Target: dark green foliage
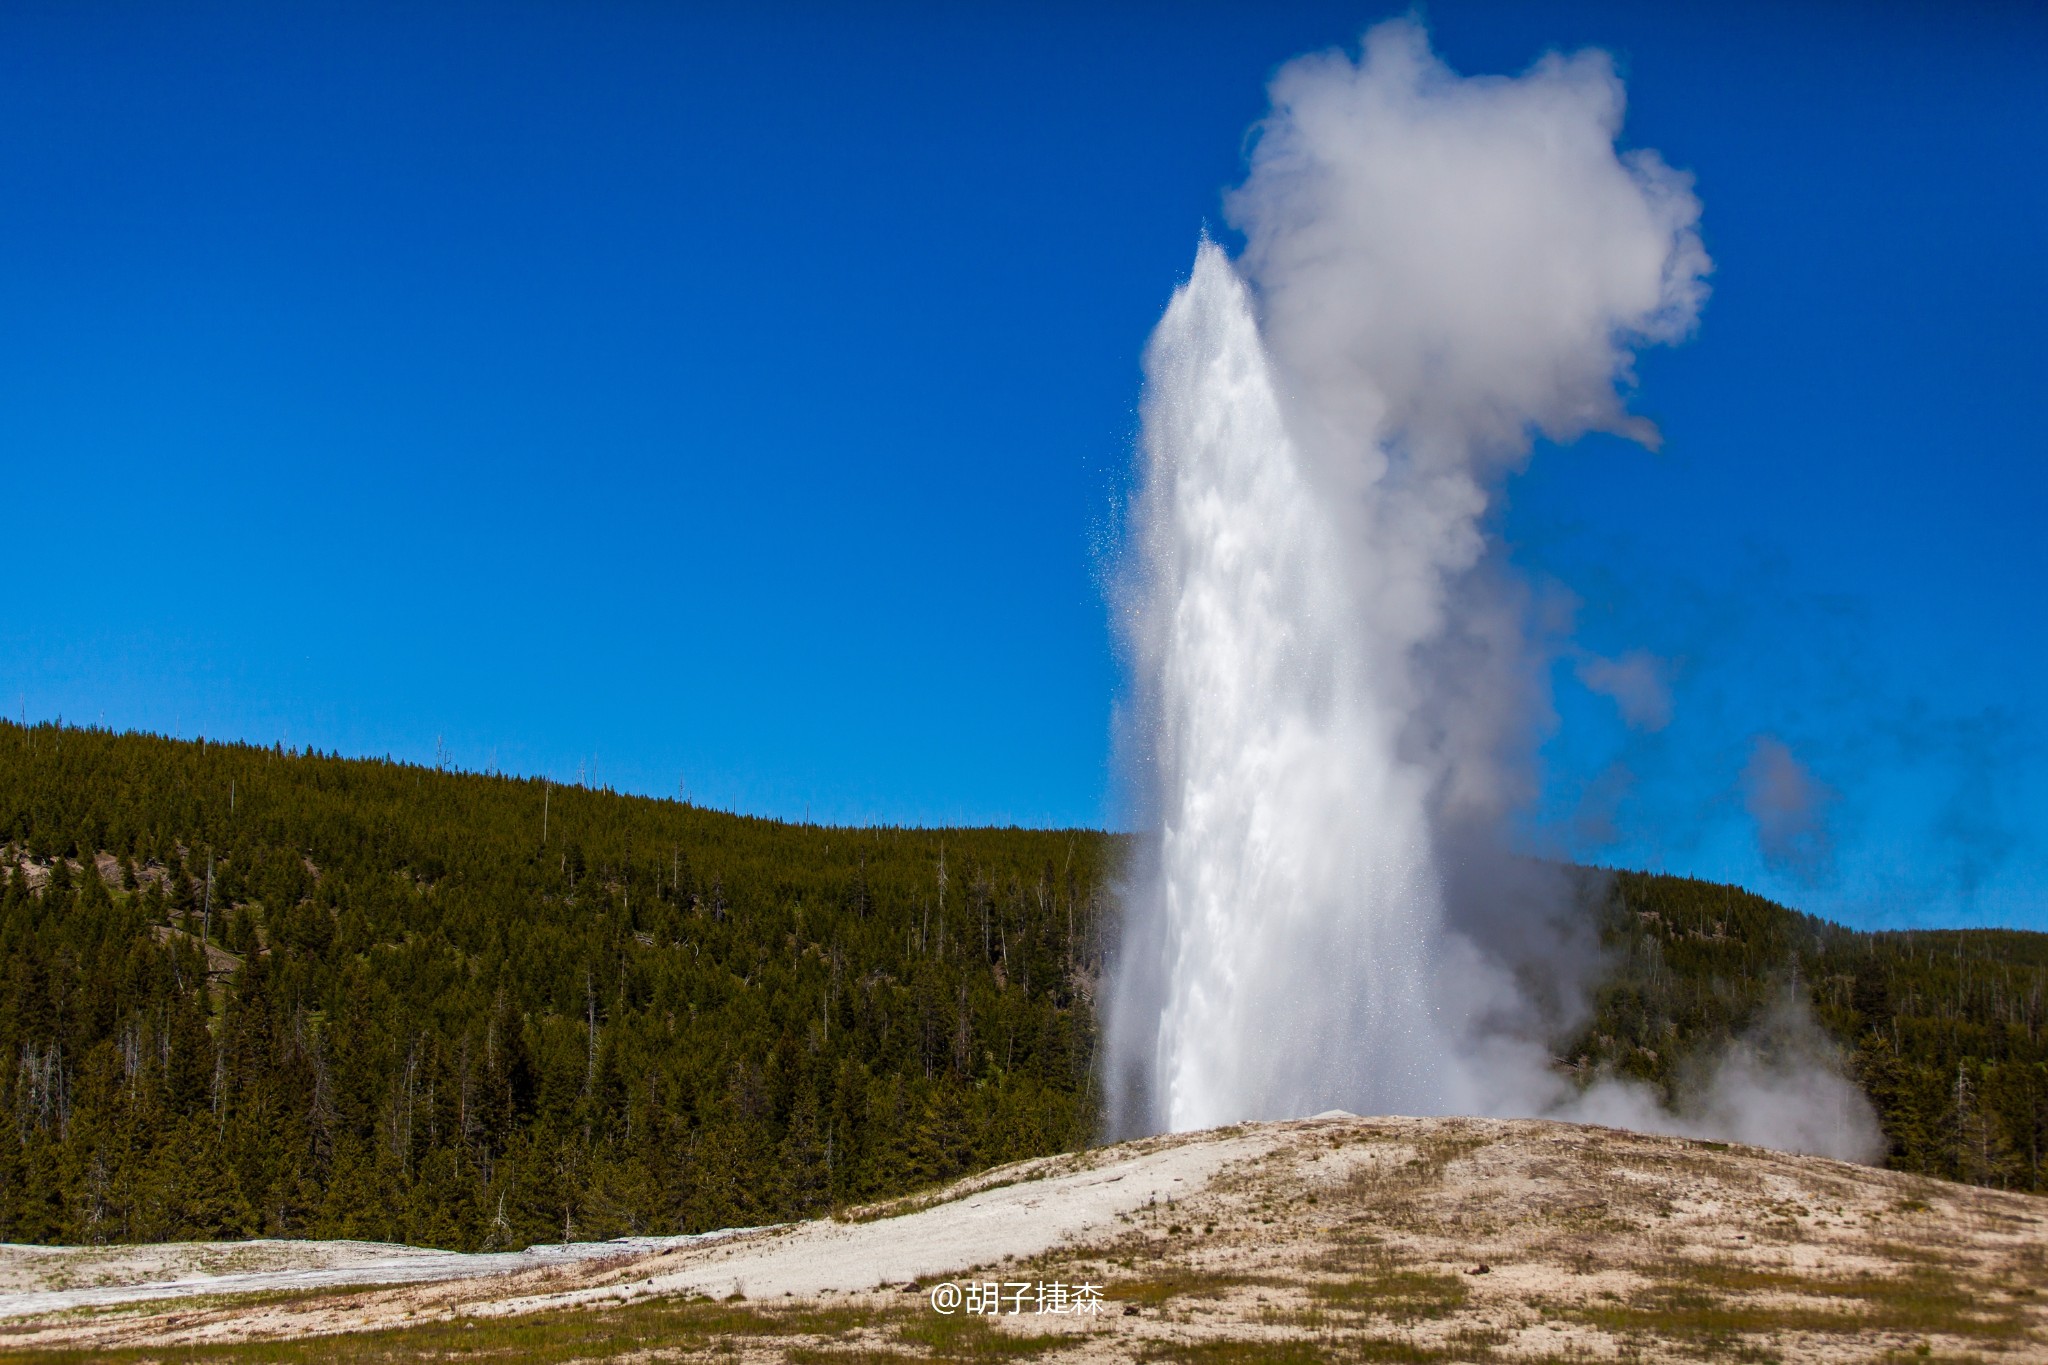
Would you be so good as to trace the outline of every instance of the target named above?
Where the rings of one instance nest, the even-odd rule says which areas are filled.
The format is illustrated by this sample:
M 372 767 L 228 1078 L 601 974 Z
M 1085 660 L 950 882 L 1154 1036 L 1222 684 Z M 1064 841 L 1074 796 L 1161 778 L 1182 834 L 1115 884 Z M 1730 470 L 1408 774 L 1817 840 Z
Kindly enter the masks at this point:
M 469 1248 L 695 1229 L 812 1215 L 1002 1161 L 1083 1144 L 1095 1125 L 1090 1076 L 1095 1027 L 1085 988 L 1100 971 L 1100 888 L 1112 841 L 1089 831 L 826 829 L 747 819 L 616 793 L 303 753 L 52 727 L 0 726 L 0 844 L 11 844 L 0 917 L 0 1241 L 89 1241 L 269 1235 L 354 1236 Z
M 829 829 L 750 819 L 597 790 L 272 749 L 0 724 L 0 1241 L 64 1242 L 274 1235 L 347 1236 L 473 1248 L 761 1223 L 883 1197 L 997 1162 L 1079 1146 L 1095 1130 L 1092 987 L 1102 974 L 1107 874 L 1119 841 L 1092 831 Z M 1897 1167 L 1983 1182 L 2048 1190 L 2048 936 L 2008 932 L 1855 934 L 1718 885 L 1622 873 L 1610 880 L 1603 932 L 1615 966 L 1567 1060 L 1677 1089 L 1686 1065 L 1743 1029 L 1788 988 L 1806 995 L 1879 1107 Z
M 1748 1026 L 1788 990 L 1802 994 L 1877 1108 L 1893 1168 L 2015 1189 L 2048 1192 L 2048 934 L 2006 930 L 1856 932 L 1795 912 L 1734 888 L 1680 878 L 1623 873 L 1614 875 L 1602 934 L 1615 966 L 1597 996 L 1594 1018 L 1566 1055 L 1585 1071 L 1609 1070 L 1657 1085 L 1668 1094 L 1683 1088 L 1686 1070 Z

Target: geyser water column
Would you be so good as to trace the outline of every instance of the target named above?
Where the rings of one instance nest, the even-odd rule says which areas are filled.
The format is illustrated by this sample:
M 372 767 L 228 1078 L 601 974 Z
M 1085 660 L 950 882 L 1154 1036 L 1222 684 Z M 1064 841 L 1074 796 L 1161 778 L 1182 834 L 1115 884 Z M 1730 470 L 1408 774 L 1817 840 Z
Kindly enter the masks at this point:
M 1247 290 L 1220 248 L 1204 242 L 1189 282 L 1174 298 L 1149 347 L 1143 439 L 1149 470 L 1137 539 L 1146 572 L 1132 602 L 1160 809 L 1158 865 L 1144 894 L 1159 897 L 1166 961 L 1156 1040 L 1158 1118 L 1175 1130 L 1307 1111 L 1347 1090 L 1337 1078 L 1377 1077 L 1383 1091 L 1424 1107 L 1436 1097 L 1425 1063 L 1439 1048 L 1417 1044 L 1433 1023 L 1423 983 L 1438 916 L 1423 815 L 1425 775 L 1395 758 L 1396 735 L 1370 700 L 1369 660 L 1363 654 L 1336 526 L 1307 480 L 1288 433 Z
M 1206 240 L 1148 347 L 1138 487 L 1115 604 L 1131 685 L 1124 740 L 1134 789 L 1158 832 L 1129 874 L 1108 1022 L 1109 1098 L 1117 1130 L 1178 1129 L 1342 1107 L 1367 1112 L 1530 1112 L 1558 1097 L 1540 1048 L 1497 1027 L 1518 1015 L 1511 976 L 1447 924 L 1438 864 L 1449 841 L 1489 840 L 1526 785 L 1514 762 L 1543 698 L 1531 695 L 1518 600 L 1483 521 L 1498 482 L 1526 456 L 1534 430 L 1562 440 L 1596 428 L 1655 438 L 1619 401 L 1634 343 L 1682 336 L 1705 293 L 1689 185 L 1649 153 L 1616 154 L 1622 91 L 1603 55 L 1548 58 L 1517 79 L 1461 80 L 1432 56 L 1420 26 L 1400 20 L 1369 32 L 1359 62 L 1334 52 L 1294 61 L 1277 74 L 1246 182 L 1227 201 L 1247 246 L 1238 263 Z

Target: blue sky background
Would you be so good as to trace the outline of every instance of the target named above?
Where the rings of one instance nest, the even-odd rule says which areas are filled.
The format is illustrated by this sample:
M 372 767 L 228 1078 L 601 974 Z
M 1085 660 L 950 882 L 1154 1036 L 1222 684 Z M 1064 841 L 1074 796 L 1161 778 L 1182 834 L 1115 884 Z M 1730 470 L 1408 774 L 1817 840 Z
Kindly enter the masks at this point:
M 85 2 L 0 8 L 0 467 L 12 496 L 1 547 L 0 688 L 15 715 L 294 744 L 596 781 L 760 813 L 845 821 L 1113 821 L 1108 712 L 1118 681 L 1097 580 L 1134 434 L 1140 346 L 1235 179 L 1273 67 L 1398 11 L 1362 5 L 857 7 L 124 5 Z M 1519 71 L 1549 46 L 1611 49 L 1630 85 L 1628 139 L 1697 174 L 1716 290 L 1694 343 L 1644 358 L 1639 404 L 1667 435 L 1659 456 L 1602 439 L 1539 453 L 1500 522 L 1521 566 L 1573 602 L 1577 648 L 1647 652 L 1670 685 L 1670 724 L 1631 730 L 1562 656 L 1532 848 L 1729 879 L 1857 924 L 2048 923 L 2048 627 L 2048 469 L 2038 413 L 2048 367 L 2048 13 L 2029 5 L 1441 5 L 1425 10 L 1440 51 L 1460 71 Z M 1759 827 L 1755 780 L 1761 745 L 1779 745 L 1804 777 L 1805 823 L 1789 841 Z

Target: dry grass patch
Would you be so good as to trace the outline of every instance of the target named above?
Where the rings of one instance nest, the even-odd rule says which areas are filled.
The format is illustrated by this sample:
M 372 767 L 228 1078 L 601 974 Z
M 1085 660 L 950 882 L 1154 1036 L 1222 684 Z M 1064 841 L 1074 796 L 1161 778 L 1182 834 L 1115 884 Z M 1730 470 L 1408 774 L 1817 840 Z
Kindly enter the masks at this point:
M 1113 1305 L 1129 1304 L 1145 1308 L 1156 1308 L 1175 1298 L 1215 1302 L 1225 1299 L 1232 1290 L 1247 1286 L 1287 1287 L 1297 1283 L 1293 1279 L 1236 1272 L 1208 1271 L 1192 1267 L 1177 1267 L 1140 1279 L 1114 1281 L 1106 1287 L 1106 1296 Z
M 1470 1293 L 1462 1277 L 1436 1272 L 1408 1270 L 1311 1285 L 1309 1292 L 1313 1302 L 1327 1310 L 1406 1323 L 1444 1318 L 1464 1308 Z
M 39 1365 L 82 1365 L 86 1362 L 191 1362 L 195 1365 L 308 1365 L 312 1362 L 344 1361 L 375 1365 L 408 1365 L 428 1361 L 497 1361 L 554 1365 L 631 1356 L 649 1360 L 685 1360 L 764 1347 L 785 1358 L 798 1350 L 829 1351 L 837 1344 L 845 1352 L 832 1359 L 858 1360 L 878 1330 L 911 1317 L 913 1310 L 881 1305 L 845 1305 L 778 1308 L 700 1301 L 653 1301 L 600 1311 L 565 1312 L 519 1317 L 465 1318 L 342 1336 L 207 1345 L 0 1352 L 0 1362 L 32 1361 Z M 1016 1359 L 1016 1355 L 961 1354 L 940 1359 L 979 1360 Z
M 1824 1279 L 1780 1270 L 1711 1263 L 1670 1270 L 1623 1298 L 1585 1302 L 1547 1301 L 1540 1306 L 1546 1315 L 1638 1342 L 1657 1340 L 1716 1360 L 1744 1350 L 1754 1352 L 1791 1333 L 1844 1338 L 1880 1333 L 1959 1338 L 1998 1348 L 2033 1339 L 2032 1324 L 2024 1308 L 1988 1297 L 1981 1286 L 1935 1271 L 1914 1271 L 1902 1276 L 1863 1275 L 1844 1279 Z
M 1035 1333 L 994 1326 L 988 1317 L 928 1315 L 914 1318 L 897 1329 L 896 1340 L 928 1351 L 925 1360 L 988 1362 L 1026 1360 L 1073 1344 L 1073 1337 L 1064 1333 Z

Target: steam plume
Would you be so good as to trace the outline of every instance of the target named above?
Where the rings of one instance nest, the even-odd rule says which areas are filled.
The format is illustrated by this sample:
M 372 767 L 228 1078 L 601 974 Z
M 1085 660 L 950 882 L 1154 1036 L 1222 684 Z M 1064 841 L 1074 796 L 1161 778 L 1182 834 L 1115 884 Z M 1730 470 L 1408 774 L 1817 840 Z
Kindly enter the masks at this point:
M 1500 481 L 1527 457 L 1534 432 L 1562 441 L 1599 429 L 1655 444 L 1656 430 L 1624 407 L 1635 348 L 1685 337 L 1705 297 L 1706 260 L 1689 181 L 1650 152 L 1617 153 L 1623 91 L 1603 53 L 1547 57 L 1519 79 L 1461 79 L 1434 57 L 1419 25 L 1400 20 L 1371 30 L 1358 62 L 1336 52 L 1299 59 L 1277 73 L 1246 181 L 1226 203 L 1247 244 L 1237 263 L 1206 239 L 1149 344 L 1139 490 L 1116 607 L 1134 688 L 1129 748 L 1159 837 L 1126 894 L 1126 939 L 1110 1009 L 1112 1100 L 1121 1129 L 1186 1128 L 1342 1106 L 1364 1112 L 1541 1113 L 1569 1101 L 1540 1044 L 1545 1004 L 1518 987 L 1503 952 L 1481 950 L 1467 930 L 1474 914 L 1567 974 L 1590 970 L 1590 955 L 1545 928 L 1546 889 L 1507 879 L 1499 821 L 1529 796 L 1532 721 L 1548 703 L 1526 639 L 1526 597 L 1488 539 L 1485 517 Z

